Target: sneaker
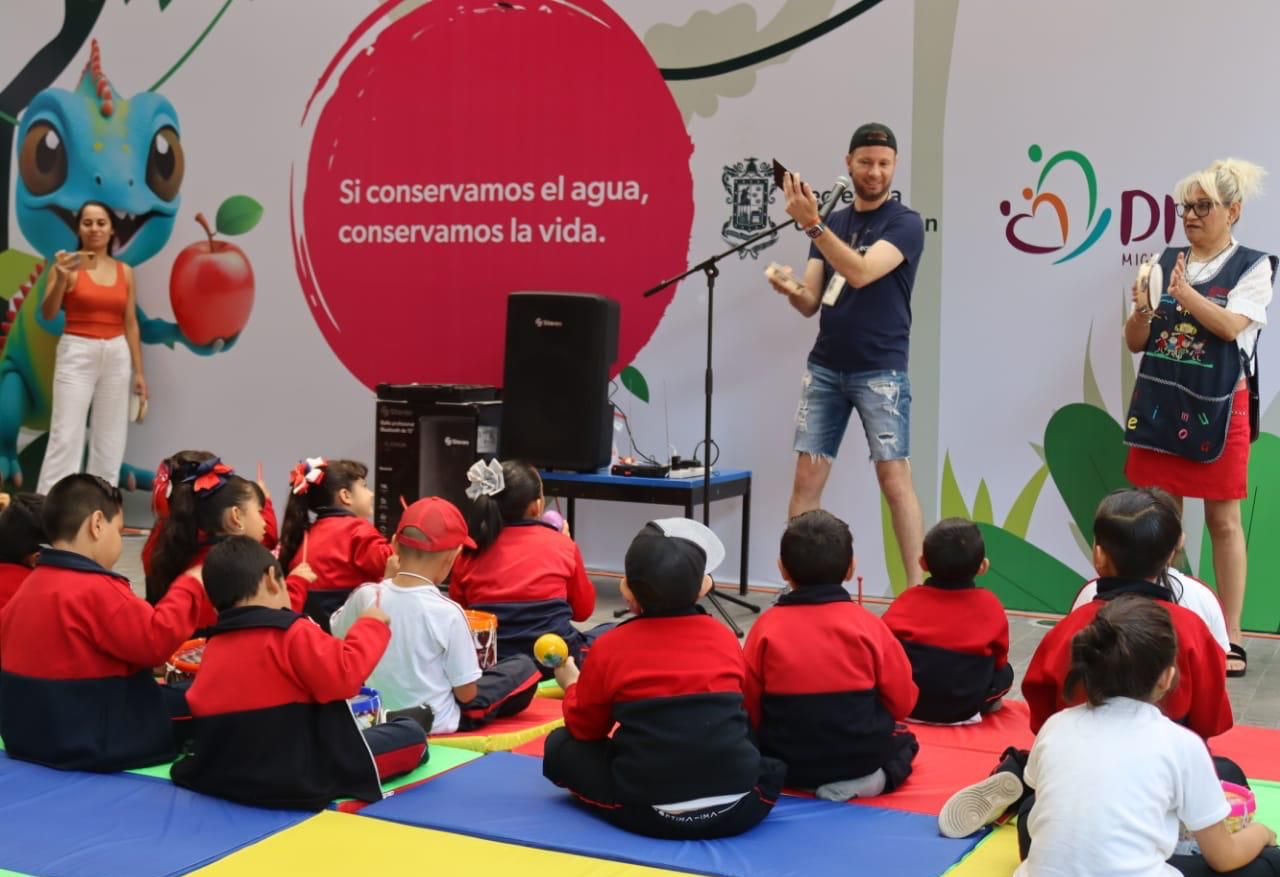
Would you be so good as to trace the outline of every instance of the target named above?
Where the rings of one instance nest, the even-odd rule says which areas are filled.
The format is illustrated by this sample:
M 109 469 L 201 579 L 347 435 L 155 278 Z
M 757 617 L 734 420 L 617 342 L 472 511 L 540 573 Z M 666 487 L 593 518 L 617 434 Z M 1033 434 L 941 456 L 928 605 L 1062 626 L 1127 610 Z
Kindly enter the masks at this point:
M 965 837 L 992 823 L 1003 814 L 1006 809 L 1020 798 L 1025 790 L 1023 784 L 1017 776 L 1006 771 L 1000 771 L 983 780 L 958 791 L 949 798 L 943 807 L 939 816 L 939 829 L 942 835 L 951 838 Z

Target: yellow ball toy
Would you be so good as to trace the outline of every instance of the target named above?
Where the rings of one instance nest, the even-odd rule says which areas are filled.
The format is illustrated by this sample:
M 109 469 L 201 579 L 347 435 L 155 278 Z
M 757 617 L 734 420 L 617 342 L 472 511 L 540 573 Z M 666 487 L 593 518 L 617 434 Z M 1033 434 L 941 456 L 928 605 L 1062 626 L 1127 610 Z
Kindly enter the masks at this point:
M 560 666 L 568 658 L 568 648 L 564 639 L 555 633 L 548 633 L 539 637 L 534 644 L 533 651 L 535 659 L 545 667 L 552 668 Z

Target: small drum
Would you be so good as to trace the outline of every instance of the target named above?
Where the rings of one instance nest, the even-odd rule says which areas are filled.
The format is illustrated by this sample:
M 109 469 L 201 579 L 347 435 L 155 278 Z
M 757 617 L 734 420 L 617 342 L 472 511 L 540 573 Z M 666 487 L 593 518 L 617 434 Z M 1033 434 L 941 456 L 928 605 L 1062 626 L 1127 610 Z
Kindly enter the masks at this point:
M 1231 812 L 1225 821 L 1228 829 L 1231 833 L 1237 832 L 1250 824 L 1256 811 L 1256 797 L 1250 789 L 1223 780 L 1222 786 L 1228 802 L 1231 806 Z
M 196 638 L 184 642 L 165 664 L 165 681 L 169 685 L 187 683 L 193 681 L 200 667 L 206 642 L 205 638 Z
M 493 667 L 497 662 L 497 640 L 498 620 L 494 614 L 475 610 L 463 610 L 468 621 L 480 668 L 484 670 Z
M 367 729 L 383 722 L 385 717 L 379 692 L 375 689 L 362 686 L 359 693 L 356 697 L 348 699 L 348 704 L 359 726 L 363 729 Z

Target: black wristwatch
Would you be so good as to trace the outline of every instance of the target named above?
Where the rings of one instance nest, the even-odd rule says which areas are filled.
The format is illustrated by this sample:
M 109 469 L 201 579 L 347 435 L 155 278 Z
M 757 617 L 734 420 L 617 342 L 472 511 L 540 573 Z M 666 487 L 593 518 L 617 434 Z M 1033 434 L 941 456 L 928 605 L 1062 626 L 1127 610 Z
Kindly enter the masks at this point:
M 820 219 L 814 223 L 816 224 L 801 230 L 811 239 L 816 239 L 821 236 L 826 229 L 826 227 Z

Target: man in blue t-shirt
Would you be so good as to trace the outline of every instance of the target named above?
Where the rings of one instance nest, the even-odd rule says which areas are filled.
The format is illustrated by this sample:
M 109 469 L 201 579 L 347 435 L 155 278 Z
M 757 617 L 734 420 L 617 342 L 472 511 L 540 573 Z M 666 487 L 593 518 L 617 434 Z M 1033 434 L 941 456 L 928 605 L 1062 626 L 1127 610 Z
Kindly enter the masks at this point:
M 881 489 L 891 510 L 894 529 L 910 585 L 923 581 L 919 565 L 923 536 L 922 515 L 913 485 L 909 459 L 910 393 L 908 359 L 912 287 L 923 248 L 924 231 L 921 216 L 891 196 L 897 154 L 896 139 L 889 127 L 872 122 L 855 130 L 846 159 L 855 194 L 853 206 L 833 212 L 824 225 L 813 189 L 792 172 L 785 176 L 786 211 L 812 241 L 803 280 L 798 282 L 787 267 L 770 265 L 770 284 L 807 318 L 820 313 L 820 331 L 808 358 L 797 416 L 794 448 L 798 456 L 789 514 L 794 516 L 817 507 L 852 411 L 856 409 L 863 425 Z

